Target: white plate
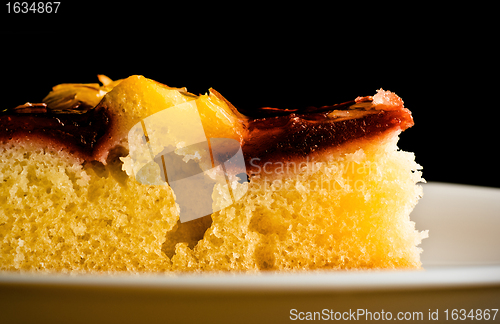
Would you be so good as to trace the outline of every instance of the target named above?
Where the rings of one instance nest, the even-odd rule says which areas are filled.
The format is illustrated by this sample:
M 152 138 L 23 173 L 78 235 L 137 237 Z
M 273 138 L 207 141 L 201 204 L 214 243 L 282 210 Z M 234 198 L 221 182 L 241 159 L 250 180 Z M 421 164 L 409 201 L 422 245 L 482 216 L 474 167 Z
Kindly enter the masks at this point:
M 427 320 L 431 317 L 446 321 L 446 310 L 451 321 L 453 309 L 464 309 L 482 313 L 486 309 L 500 309 L 500 236 L 497 232 L 500 228 L 500 189 L 438 183 L 424 184 L 424 196 L 410 216 L 420 230 L 429 229 L 429 238 L 424 240 L 422 259 L 426 271 L 388 271 L 322 272 L 287 274 L 268 273 L 262 274 L 218 274 L 169 276 L 149 275 L 93 276 L 0 274 L 0 318 L 8 321 L 45 322 L 161 323 L 204 322 L 225 323 L 286 322 L 294 318 L 306 318 L 309 312 L 326 320 L 342 315 L 351 319 L 366 320 L 371 312 L 372 319 L 387 317 L 389 311 L 394 321 L 398 315 Z M 461 313 L 455 312 L 459 319 Z M 500 313 L 495 320 L 500 320 Z

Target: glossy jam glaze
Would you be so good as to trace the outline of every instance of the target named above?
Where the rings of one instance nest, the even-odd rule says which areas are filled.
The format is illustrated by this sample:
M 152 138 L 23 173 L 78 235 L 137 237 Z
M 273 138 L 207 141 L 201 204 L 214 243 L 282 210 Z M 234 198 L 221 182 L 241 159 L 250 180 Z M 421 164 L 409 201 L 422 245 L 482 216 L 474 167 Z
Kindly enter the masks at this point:
M 264 107 L 251 111 L 239 110 L 244 116 L 241 120 L 244 126 L 245 132 L 240 140 L 249 175 L 256 169 L 260 169 L 265 163 L 280 161 L 301 161 L 308 158 L 313 159 L 328 149 L 334 149 L 357 140 L 370 139 L 391 130 L 402 131 L 414 124 L 410 111 L 397 102 L 388 104 L 375 102 L 374 97 L 359 97 L 355 100 L 335 105 L 292 110 Z M 36 138 L 54 146 L 65 149 L 86 160 L 97 160 L 96 146 L 107 138 L 105 135 L 113 123 L 112 116 L 105 108 L 93 108 L 77 112 L 56 112 L 48 110 L 44 104 L 26 104 L 0 113 L 0 142 L 15 139 L 27 140 Z
M 0 113 L 0 141 L 5 142 L 11 140 L 28 140 L 33 139 L 42 140 L 53 147 L 66 149 L 82 158 L 89 160 L 93 160 L 94 150 L 98 142 L 107 131 L 110 121 L 108 113 L 103 109 L 90 109 L 82 113 L 69 113 L 53 112 L 44 108 L 42 104 L 31 104 L 32 107 L 26 107 L 26 104 L 17 109 L 7 110 Z
M 372 97 L 363 97 L 356 100 L 337 105 L 318 108 L 311 108 L 307 111 L 294 112 L 286 115 L 270 116 L 262 118 L 249 119 L 245 122 L 246 133 L 242 141 L 242 147 L 250 174 L 260 172 L 266 164 L 279 162 L 288 163 L 314 160 L 327 150 L 331 150 L 353 141 L 370 140 L 388 131 L 402 131 L 414 125 L 410 110 L 402 107 L 390 107 L 386 110 L 382 110 L 372 103 Z

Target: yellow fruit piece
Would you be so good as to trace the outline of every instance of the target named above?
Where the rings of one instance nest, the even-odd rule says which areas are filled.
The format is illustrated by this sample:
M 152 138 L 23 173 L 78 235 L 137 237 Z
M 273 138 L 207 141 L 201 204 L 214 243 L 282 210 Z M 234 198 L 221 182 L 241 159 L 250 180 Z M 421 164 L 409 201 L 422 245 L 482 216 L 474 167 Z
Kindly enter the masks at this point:
M 236 139 L 240 139 L 241 128 L 240 124 L 237 120 L 237 112 L 219 93 L 211 89 L 209 93 L 198 96 L 187 92 L 186 88 L 173 88 L 147 78 L 141 76 L 136 75 L 128 77 L 121 82 L 109 92 L 98 106 L 106 107 L 112 113 L 120 119 L 116 123 L 120 125 L 119 133 L 122 138 L 132 127 L 143 119 L 165 109 L 190 101 L 195 100 L 201 119 L 207 137 L 223 137 Z
M 142 119 L 162 110 L 188 101 L 195 100 L 207 137 L 219 137 L 240 139 L 241 125 L 238 121 L 239 114 L 233 106 L 214 89 L 203 95 L 195 95 L 188 92 L 186 88 L 176 88 L 168 86 L 142 76 L 134 75 L 122 80 L 113 81 L 105 75 L 97 75 L 102 86 L 96 83 L 67 83 L 54 86 L 52 90 L 43 100 L 51 110 L 64 111 L 71 111 L 82 110 L 97 106 L 104 106 L 118 116 L 123 117 L 120 123 L 126 120 L 128 125 L 121 129 L 122 133 Z

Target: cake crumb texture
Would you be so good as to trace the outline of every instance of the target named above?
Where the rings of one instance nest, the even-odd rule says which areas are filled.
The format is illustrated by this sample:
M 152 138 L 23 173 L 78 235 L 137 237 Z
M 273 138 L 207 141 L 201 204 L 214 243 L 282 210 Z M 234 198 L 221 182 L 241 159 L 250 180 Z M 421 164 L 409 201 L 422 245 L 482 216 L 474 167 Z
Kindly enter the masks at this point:
M 309 163 L 300 174 L 280 179 L 253 179 L 247 194 L 234 205 L 212 215 L 213 223 L 195 248 L 176 256 L 189 269 L 189 259 L 194 258 L 199 261 L 195 268 L 213 270 L 250 270 L 355 269 L 416 269 L 421 268 L 419 243 L 429 233 L 416 231 L 414 222 L 408 216 L 422 194 L 422 187 L 415 182 L 422 181 L 420 167 L 414 160 L 414 154 L 397 150 L 397 135 L 393 134 L 380 144 L 368 144 L 361 149 L 354 149 L 349 153 L 342 154 L 332 161 Z
M 304 164 L 301 172 L 282 178 L 252 177 L 248 192 L 233 205 L 209 216 L 185 223 L 179 223 L 179 213 L 171 190 L 166 186 L 151 186 L 140 184 L 120 170 L 119 159 L 109 160 L 106 166 L 98 162 L 81 164 L 65 153 L 10 143 L 0 145 L 0 198 L 0 270 L 16 270 L 106 272 L 120 271 L 135 272 L 222 270 L 241 270 L 366 269 L 387 269 L 420 268 L 420 251 L 417 246 L 428 233 L 416 231 L 408 216 L 422 194 L 422 188 L 414 183 L 422 179 L 413 154 L 396 150 L 397 135 L 393 135 L 380 145 L 369 144 L 338 156 L 334 160 Z M 221 196 L 214 192 L 214 199 L 228 199 Z

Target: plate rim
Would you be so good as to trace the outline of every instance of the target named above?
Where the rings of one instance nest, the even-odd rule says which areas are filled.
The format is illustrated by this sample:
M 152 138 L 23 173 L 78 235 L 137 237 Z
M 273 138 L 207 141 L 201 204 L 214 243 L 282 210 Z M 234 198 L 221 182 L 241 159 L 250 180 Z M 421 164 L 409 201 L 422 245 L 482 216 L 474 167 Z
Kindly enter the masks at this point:
M 303 292 L 333 291 L 337 292 L 352 291 L 370 291 L 389 290 L 463 288 L 494 286 L 500 287 L 500 265 L 491 265 L 487 266 L 439 267 L 423 270 L 382 270 L 328 271 L 324 270 L 312 272 L 282 273 L 278 272 L 258 273 L 207 273 L 185 274 L 180 273 L 172 274 L 58 274 L 14 273 L 6 272 L 0 273 L 0 285 L 59 286 L 78 288 L 83 287 L 89 287 L 130 289 L 139 288 L 151 290 L 215 291 L 280 292 L 288 292 L 292 291 Z

